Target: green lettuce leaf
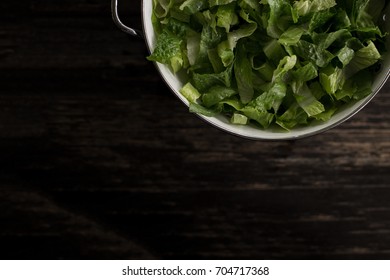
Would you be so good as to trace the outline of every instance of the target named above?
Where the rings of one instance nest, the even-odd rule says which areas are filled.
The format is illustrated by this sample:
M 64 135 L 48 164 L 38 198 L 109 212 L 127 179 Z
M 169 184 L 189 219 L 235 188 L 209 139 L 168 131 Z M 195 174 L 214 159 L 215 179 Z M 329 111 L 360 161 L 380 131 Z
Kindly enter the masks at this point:
M 305 65 L 299 68 L 293 72 L 294 77 L 295 81 L 306 82 L 315 79 L 318 75 L 318 71 L 316 66 L 311 62 L 310 62 Z
M 373 77 L 386 49 L 385 41 L 388 35 L 383 28 L 383 10 L 388 1 L 383 0 L 192 0 L 153 0 L 152 22 L 157 38 L 155 48 L 147 59 L 168 65 L 174 73 L 180 72 L 180 77 L 184 79 L 184 85 L 180 91 L 190 104 L 190 111 L 207 116 L 225 115 L 233 124 L 260 126 L 263 130 L 274 124 L 287 130 L 316 121 L 328 121 L 344 104 L 365 98 L 371 93 Z
M 369 41 L 367 46 L 362 48 L 355 52 L 354 57 L 352 58 L 345 71 L 347 78 L 352 76 L 356 73 L 375 64 L 376 63 L 381 59 L 381 55 L 375 45 L 372 41 Z
M 304 110 L 297 104 L 299 103 L 293 103 L 282 115 L 277 117 L 276 122 L 279 126 L 287 130 L 291 130 L 292 129 L 298 125 L 303 125 L 308 123 L 308 116 Z
M 231 119 L 231 123 L 236 124 L 242 125 L 246 125 L 248 123 L 249 119 L 248 117 L 240 113 L 234 113 Z
M 152 54 L 148 58 L 149 60 L 154 61 L 161 63 L 170 65 L 174 73 L 178 72 L 182 68 L 184 61 L 182 51 L 182 46 L 183 40 L 168 31 L 164 31 L 163 33 L 159 35 L 155 48 Z
M 320 28 L 324 29 L 329 26 L 328 25 L 327 23 L 332 20 L 332 24 L 333 22 L 333 18 L 336 14 L 336 11 L 332 9 L 327 9 L 325 10 L 324 10 L 314 13 L 309 22 L 309 31 L 311 32 L 317 29 L 321 29 Z
M 351 61 L 354 57 L 355 53 L 353 49 L 352 49 L 347 46 L 345 46 L 336 53 L 338 54 L 336 54 L 340 62 L 342 63 L 343 67 L 347 66 Z
M 192 75 L 192 79 L 191 79 L 193 84 L 199 91 L 203 93 L 213 86 L 218 85 L 229 87 L 231 86 L 232 71 L 232 67 L 229 68 L 228 67 L 225 71 L 218 73 L 207 73 L 203 74 L 199 73 L 193 73 Z
M 252 78 L 252 68 L 245 49 L 244 44 L 240 44 L 237 49 L 237 52 L 234 64 L 234 72 L 238 90 L 240 96 L 241 102 L 245 104 L 251 101 L 253 97 L 254 93 Z
M 265 92 L 255 99 L 255 107 L 262 111 L 277 113 L 286 95 L 287 91 L 287 84 L 282 81 L 278 81 L 266 92 Z
M 285 45 L 296 45 L 300 40 L 302 36 L 305 32 L 305 29 L 302 27 L 292 26 L 281 35 L 278 41 L 280 44 Z
M 258 108 L 254 106 L 250 106 L 248 105 L 240 110 L 246 117 L 257 122 L 259 124 L 264 128 L 268 128 L 274 119 L 274 114 L 270 113 L 266 111 L 263 111 Z
M 274 72 L 273 75 L 272 82 L 277 82 L 282 80 L 284 81 L 288 79 L 289 78 L 285 78 L 287 74 L 290 70 L 294 68 L 297 62 L 297 58 L 294 54 L 293 56 L 286 56 L 281 60 L 280 61 L 278 66 Z
M 352 26 L 355 28 L 374 27 L 379 18 L 384 7 L 387 1 L 384 0 L 353 0 L 352 10 L 350 15 Z
M 210 7 L 225 5 L 229 4 L 236 1 L 237 0 L 209 0 L 209 3 Z
M 338 89 L 342 88 L 343 85 L 345 81 L 345 76 L 343 70 L 337 67 L 330 67 L 332 66 L 325 68 L 321 69 L 320 76 L 319 74 L 320 80 L 320 82 L 325 91 L 329 94 L 335 94 Z
M 228 87 L 218 86 L 218 85 L 211 88 L 206 92 L 202 95 L 202 100 L 203 104 L 207 107 L 210 107 L 217 104 L 218 103 L 223 100 L 231 97 L 237 94 L 236 90 L 233 89 Z
M 224 28 L 227 34 L 229 32 L 231 27 L 237 25 L 239 22 L 239 18 L 236 12 L 236 2 L 234 2 L 227 5 L 223 5 L 219 6 L 216 14 L 217 20 L 217 26 Z
M 174 5 L 175 1 L 176 0 L 153 0 L 154 6 L 153 14 L 158 18 L 163 18 L 167 16 L 172 6 Z
M 298 15 L 302 16 L 306 15 L 310 13 L 314 13 L 322 11 L 333 7 L 337 4 L 335 0 L 302 0 L 298 1 L 294 1 L 294 9 L 298 10 Z
M 317 115 L 325 111 L 325 108 L 323 104 L 314 97 L 306 83 L 303 83 L 299 88 L 294 94 L 294 96 L 296 100 L 299 105 L 306 113 L 309 117 Z
M 306 61 L 310 61 L 315 63 L 318 67 L 326 67 L 335 56 L 332 53 L 320 46 L 309 42 L 304 40 L 302 40 L 297 43 L 297 46 L 292 48 L 294 49 L 296 54 L 302 59 Z
M 186 0 L 181 4 L 179 8 L 187 13 L 191 15 L 196 13 L 197 12 L 207 9 L 209 5 L 208 6 L 209 2 L 208 0 Z
M 197 89 L 190 83 L 186 83 L 188 84 L 184 85 L 180 91 L 180 92 L 189 102 L 193 103 L 197 103 L 197 101 L 201 96 L 201 95 Z
M 270 11 L 267 27 L 267 34 L 272 38 L 278 39 L 283 32 L 285 31 L 284 26 L 285 22 L 292 18 L 291 11 L 291 6 L 288 0 L 268 0 Z M 287 14 L 287 19 L 283 16 Z
M 211 108 L 206 108 L 203 106 L 199 104 L 195 103 L 190 103 L 189 107 L 189 111 L 193 113 L 196 113 L 205 116 L 209 117 L 213 117 L 221 113 L 222 109 L 221 107 Z

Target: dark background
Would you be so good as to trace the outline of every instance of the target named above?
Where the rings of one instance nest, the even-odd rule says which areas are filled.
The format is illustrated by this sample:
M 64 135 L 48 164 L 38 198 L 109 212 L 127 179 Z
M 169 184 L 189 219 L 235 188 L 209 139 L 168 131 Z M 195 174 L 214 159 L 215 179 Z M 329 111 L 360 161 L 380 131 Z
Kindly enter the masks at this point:
M 187 110 L 162 81 L 153 65 L 145 60 L 147 53 L 143 40 L 128 37 L 115 27 L 110 16 L 109 0 L 21 0 L 0 2 L 0 257 L 4 259 L 316 259 L 390 259 L 390 86 L 389 82 L 372 102 L 351 120 L 324 134 L 293 142 L 250 141 L 226 134 L 208 125 Z M 140 2 L 127 0 L 121 15 L 126 23 L 136 27 L 140 26 Z

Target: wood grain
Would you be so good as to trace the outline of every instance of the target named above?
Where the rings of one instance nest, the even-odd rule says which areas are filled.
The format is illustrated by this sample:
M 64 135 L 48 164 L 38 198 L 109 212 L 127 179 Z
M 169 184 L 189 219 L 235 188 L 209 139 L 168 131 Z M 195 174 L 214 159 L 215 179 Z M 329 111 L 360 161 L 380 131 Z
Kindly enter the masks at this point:
M 386 85 L 370 104 L 349 121 L 326 133 L 294 142 L 249 141 L 221 132 L 188 112 L 162 81 L 153 65 L 146 61 L 147 52 L 143 41 L 123 35 L 111 21 L 108 0 L 69 0 L 58 2 L 43 0 L 1 2 L 0 8 L 6 16 L 0 19 L 0 232 L 1 258 L 6 259 L 153 259 L 374 259 L 388 259 L 390 255 L 390 155 L 390 83 Z M 123 7 L 124 20 L 136 28 L 139 23 L 139 6 L 133 3 Z

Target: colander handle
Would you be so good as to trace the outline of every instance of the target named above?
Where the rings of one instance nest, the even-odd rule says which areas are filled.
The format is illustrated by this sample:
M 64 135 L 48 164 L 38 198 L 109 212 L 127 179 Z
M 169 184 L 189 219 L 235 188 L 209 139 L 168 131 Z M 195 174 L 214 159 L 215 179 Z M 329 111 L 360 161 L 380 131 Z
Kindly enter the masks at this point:
M 143 35 L 141 31 L 131 28 L 122 23 L 119 17 L 118 12 L 118 0 L 111 0 L 111 11 L 113 20 L 117 27 L 127 34 L 134 36 L 143 37 Z

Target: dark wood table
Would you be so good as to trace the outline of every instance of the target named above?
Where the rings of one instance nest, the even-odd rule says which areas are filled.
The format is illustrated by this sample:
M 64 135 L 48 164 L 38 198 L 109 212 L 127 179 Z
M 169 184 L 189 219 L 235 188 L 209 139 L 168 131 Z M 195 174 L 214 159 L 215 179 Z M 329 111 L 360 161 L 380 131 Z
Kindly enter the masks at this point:
M 5 259 L 300 259 L 390 259 L 390 86 L 389 82 L 372 102 L 351 120 L 324 134 L 293 142 L 249 141 L 218 131 L 190 113 L 168 89 L 151 63 L 146 60 L 147 50 L 142 40 L 127 37 L 114 26 L 110 17 L 110 4 L 108 0 L 22 0 L 0 2 L 0 127 L 0 258 Z M 123 7 L 122 16 L 127 24 L 140 27 L 140 3 L 132 2 Z

